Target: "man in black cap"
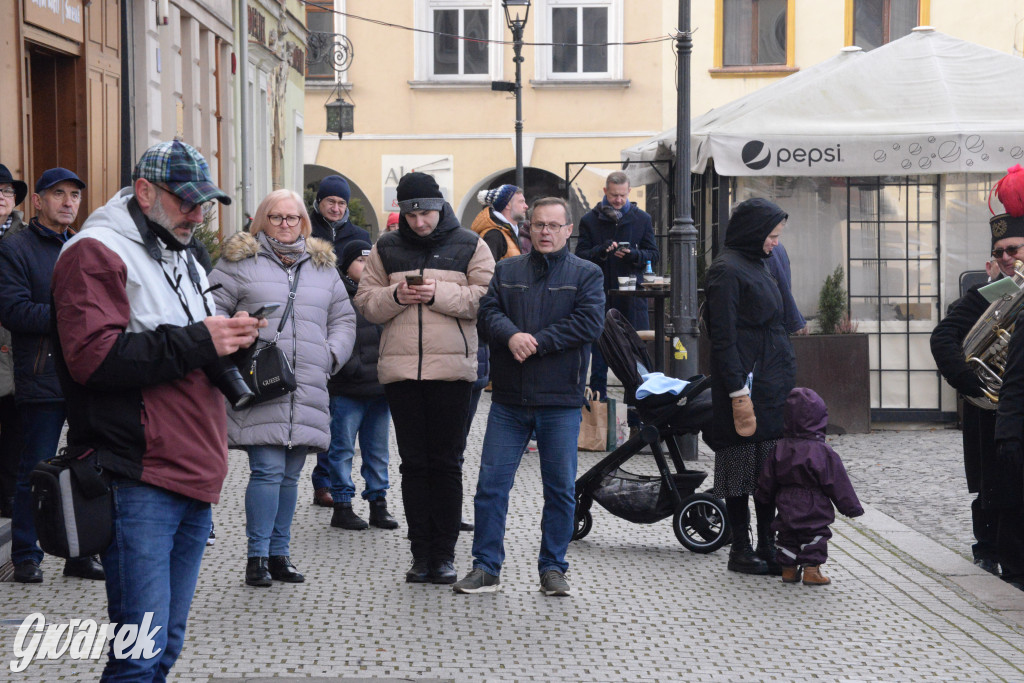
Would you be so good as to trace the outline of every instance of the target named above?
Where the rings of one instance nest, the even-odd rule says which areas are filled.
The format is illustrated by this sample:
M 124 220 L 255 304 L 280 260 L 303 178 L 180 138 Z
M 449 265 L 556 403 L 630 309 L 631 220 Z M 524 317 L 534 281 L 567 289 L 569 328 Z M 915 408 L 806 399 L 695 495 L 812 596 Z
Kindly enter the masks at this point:
M 10 331 L 0 326 L 0 516 L 11 518 L 15 491 L 17 466 L 20 455 L 20 427 L 14 400 L 13 356 Z M 22 213 L 14 209 L 26 198 L 28 187 L 23 181 L 14 179 L 8 168 L 0 163 L 0 241 L 21 231 L 25 226 Z
M 339 263 L 342 261 L 345 246 L 355 240 L 371 242 L 369 232 L 351 222 L 348 204 L 351 194 L 348 182 L 339 175 L 328 175 L 320 181 L 313 209 L 310 213 L 312 236 L 326 240 L 332 244 Z M 320 452 L 317 457 L 317 463 L 312 472 L 311 477 L 314 490 L 313 504 L 325 507 L 333 507 L 335 502 L 330 493 L 332 483 L 330 478 L 327 452 Z M 363 520 L 356 517 L 350 519 L 351 528 L 365 528 Z M 341 269 L 340 274 L 344 278 L 345 273 Z M 332 423 L 335 418 L 332 414 Z
M 401 461 L 402 493 L 414 563 L 406 574 L 406 582 L 448 584 L 455 583 L 454 552 L 461 522 L 462 498 L 461 458 L 466 442 L 465 424 L 472 385 L 477 376 L 477 338 L 475 327 L 479 303 L 494 272 L 494 260 L 487 245 L 474 233 L 462 228 L 433 178 L 417 171 L 401 177 L 396 193 L 401 215 L 398 230 L 382 235 L 369 254 L 354 304 L 368 321 L 385 326 L 377 368 L 392 414 Z
M 1024 384 L 1018 376 L 1022 370 L 1019 334 L 1014 334 L 1010 347 L 1010 359 L 1017 358 L 1017 362 L 1008 361 L 997 409 L 982 409 L 966 400 L 963 405 L 963 437 L 964 461 L 969 492 L 978 494 L 972 505 L 973 531 L 977 542 L 972 547 L 975 564 L 1011 583 L 1024 587 L 1024 509 L 1020 465 L 1002 461 L 997 451 L 997 442 L 1003 440 L 1006 449 L 1020 448 L 1024 407 Z M 962 344 L 969 331 L 991 305 L 975 286 L 950 306 L 947 314 L 936 326 L 931 336 L 931 350 L 937 366 L 944 379 L 964 397 L 984 397 L 981 380 L 965 360 Z M 1024 217 L 1002 214 L 991 219 L 992 259 L 985 266 L 992 280 L 1014 276 L 1014 262 L 1024 259 Z
M 14 352 L 15 399 L 22 429 L 22 441 L 18 469 L 12 529 L 12 561 L 15 568 L 13 580 L 24 583 L 41 583 L 44 577 L 39 567 L 43 558 L 33 520 L 29 476 L 36 463 L 55 456 L 66 417 L 65 401 L 55 369 L 50 336 L 50 287 L 55 263 L 64 244 L 74 233 L 72 226 L 77 216 L 85 183 L 72 171 L 54 167 L 44 172 L 36 183 L 32 201 L 36 214 L 25 229 L 0 242 L 0 323 L 11 332 Z M 101 580 L 105 577 L 97 559 L 87 557 L 67 560 L 63 575 Z

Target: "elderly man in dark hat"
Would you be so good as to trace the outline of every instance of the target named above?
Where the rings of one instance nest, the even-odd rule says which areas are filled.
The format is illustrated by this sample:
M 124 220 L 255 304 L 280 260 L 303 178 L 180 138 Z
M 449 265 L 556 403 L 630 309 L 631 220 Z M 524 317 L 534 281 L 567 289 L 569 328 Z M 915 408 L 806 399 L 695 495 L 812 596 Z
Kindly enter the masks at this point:
M 417 171 L 401 177 L 396 193 L 401 214 L 398 231 L 382 234 L 368 257 L 354 303 L 366 320 L 384 327 L 377 369 L 392 415 L 401 461 L 402 493 L 413 560 L 406 582 L 448 584 L 455 583 L 454 552 L 460 528 L 462 501 L 461 459 L 466 440 L 465 424 L 473 381 L 477 378 L 477 338 L 475 327 L 479 305 L 494 272 L 494 260 L 486 244 L 475 233 L 462 228 L 433 178 Z
M 348 182 L 340 175 L 328 175 L 320 181 L 314 205 L 310 215 L 313 236 L 326 240 L 332 244 L 339 263 L 342 259 L 345 246 L 355 240 L 371 242 L 369 233 L 364 229 L 354 224 L 350 219 L 349 202 L 352 194 Z M 317 463 L 312 472 L 311 476 L 314 492 L 313 504 L 324 507 L 333 507 L 335 502 L 330 492 L 332 484 L 330 479 L 327 452 L 320 452 L 317 457 Z M 359 529 L 366 528 L 365 521 L 352 514 L 348 517 L 348 525 L 343 528 Z
M 13 357 L 10 331 L 0 326 L 0 516 L 10 518 L 12 514 L 18 459 L 20 455 L 20 427 L 15 406 L 14 395 Z M 14 178 L 6 165 L 0 164 L 0 241 L 24 229 L 23 214 L 14 209 L 24 201 L 28 190 L 26 182 Z
M 978 495 L 972 503 L 973 530 L 977 542 L 972 547 L 975 564 L 1015 585 L 1024 586 L 1024 506 L 1019 458 L 1024 420 L 1024 373 L 1020 335 L 1015 333 L 1009 347 L 1009 356 L 997 409 L 984 409 L 965 400 L 963 408 L 963 449 L 968 490 Z M 947 314 L 936 326 L 931 337 L 931 349 L 939 371 L 950 385 L 965 397 L 983 397 L 983 387 L 978 376 L 965 360 L 962 344 L 969 331 L 988 309 L 989 301 L 974 287 L 950 306 Z M 1024 169 L 1017 165 L 997 187 L 996 192 L 1008 212 L 993 217 L 990 222 L 992 258 L 985 266 L 992 280 L 1013 276 L 1015 261 L 1024 260 L 1024 202 L 1019 194 L 1014 202 L 1010 190 L 1024 191 Z M 1008 459 L 1000 458 L 999 443 Z
M 73 171 L 54 167 L 44 172 L 36 183 L 32 199 L 35 215 L 26 228 L 0 241 L 0 323 L 11 332 L 14 355 L 15 400 L 22 431 L 13 517 L 11 558 L 14 565 L 14 580 L 23 583 L 42 583 L 43 575 L 39 566 L 43 559 L 33 520 L 29 476 L 36 463 L 55 456 L 66 416 L 64 396 L 57 375 L 51 345 L 51 304 L 50 287 L 55 264 L 62 248 L 75 232 L 72 227 L 77 217 L 85 184 Z M 99 580 L 104 578 L 102 567 L 94 558 L 84 557 L 65 562 L 64 575 Z

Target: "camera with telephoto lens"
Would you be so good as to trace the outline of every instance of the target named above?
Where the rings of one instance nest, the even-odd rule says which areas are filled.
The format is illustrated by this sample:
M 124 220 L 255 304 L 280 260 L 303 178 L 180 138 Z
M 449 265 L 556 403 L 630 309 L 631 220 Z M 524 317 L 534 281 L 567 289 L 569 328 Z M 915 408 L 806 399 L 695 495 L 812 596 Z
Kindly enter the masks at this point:
M 234 410 L 241 410 L 245 408 L 251 403 L 255 396 L 244 381 L 238 368 L 229 356 L 219 358 L 214 362 L 207 365 L 203 369 L 212 384 L 222 392 Z

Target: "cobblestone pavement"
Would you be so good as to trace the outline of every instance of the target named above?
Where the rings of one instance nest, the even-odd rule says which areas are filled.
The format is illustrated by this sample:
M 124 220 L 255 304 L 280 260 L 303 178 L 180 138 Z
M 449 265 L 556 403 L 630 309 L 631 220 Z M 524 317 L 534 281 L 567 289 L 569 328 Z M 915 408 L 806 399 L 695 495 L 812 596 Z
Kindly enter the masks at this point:
M 595 506 L 593 532 L 569 548 L 571 598 L 545 598 L 537 589 L 536 560 L 542 488 L 535 457 L 525 456 L 511 499 L 501 594 L 455 596 L 448 587 L 402 583 L 410 559 L 403 531 L 346 531 L 328 528 L 331 511 L 311 506 L 308 459 L 293 529 L 292 557 L 308 582 L 257 589 L 243 585 L 245 455 L 234 451 L 222 501 L 214 510 L 218 541 L 205 557 L 183 654 L 172 672 L 178 681 L 289 677 L 434 679 L 464 681 L 1024 681 L 1024 595 L 970 564 L 969 503 L 958 452 L 959 432 L 940 429 L 836 437 L 832 443 L 844 459 L 868 513 L 857 520 L 837 520 L 827 570 L 834 583 L 817 589 L 726 572 L 726 550 L 707 555 L 692 554 L 676 542 L 669 522 L 632 525 Z M 106 621 L 103 585 L 60 577 L 60 561 L 46 560 L 43 586 L 0 585 L 0 680 L 84 680 L 98 677 L 100 663 L 64 658 L 33 664 L 22 674 L 7 673 L 17 627 L 29 612 L 42 612 L 51 623 L 88 618 Z M 467 449 L 465 510 L 469 514 L 489 398 L 486 393 Z M 471 533 L 459 539 L 457 554 L 460 575 L 470 568 Z M 580 473 L 598 461 L 603 454 L 580 453 Z M 390 496 L 393 511 L 405 529 L 397 487 Z M 696 467 L 711 472 L 714 461 L 703 451 Z M 635 470 L 650 467 L 650 459 L 640 456 L 630 463 Z M 397 457 L 391 466 L 392 483 L 398 482 Z

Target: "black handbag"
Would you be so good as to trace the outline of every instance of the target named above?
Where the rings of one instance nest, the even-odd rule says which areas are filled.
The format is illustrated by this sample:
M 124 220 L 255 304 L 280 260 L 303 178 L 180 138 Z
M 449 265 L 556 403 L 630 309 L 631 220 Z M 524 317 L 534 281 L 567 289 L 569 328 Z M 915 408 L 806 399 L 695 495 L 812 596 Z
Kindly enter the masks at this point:
M 250 347 L 239 353 L 237 363 L 243 379 L 255 396 L 250 405 L 262 403 L 291 393 L 298 387 L 292 363 L 277 343 L 289 316 L 292 312 L 299 274 L 298 266 L 293 276 L 287 304 L 285 308 L 274 339 L 269 342 L 258 340 Z
M 38 463 L 30 474 L 29 479 L 33 503 L 33 521 L 41 549 L 49 554 L 68 559 L 96 555 L 106 550 L 113 538 L 113 499 L 108 477 L 98 462 L 97 451 L 91 448 L 73 450 L 65 448 L 55 457 Z

